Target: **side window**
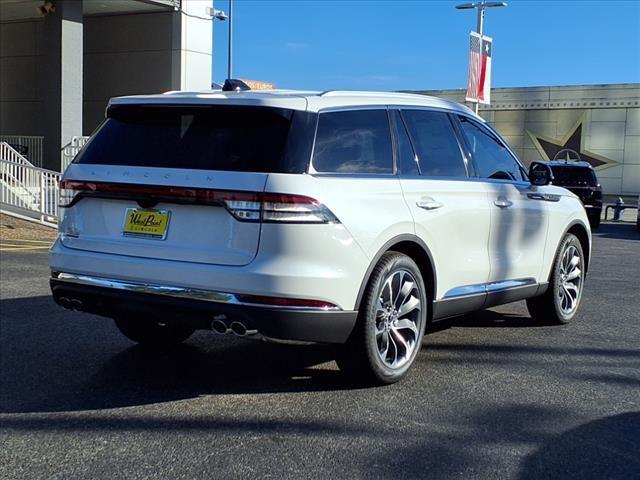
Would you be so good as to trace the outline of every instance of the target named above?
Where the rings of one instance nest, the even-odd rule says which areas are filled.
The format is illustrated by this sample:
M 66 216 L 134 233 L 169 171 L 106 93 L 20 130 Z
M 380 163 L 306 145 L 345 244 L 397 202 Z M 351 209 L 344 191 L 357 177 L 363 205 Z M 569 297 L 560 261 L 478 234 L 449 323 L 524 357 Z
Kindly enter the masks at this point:
M 398 143 L 397 147 L 398 151 L 397 165 L 399 174 L 406 175 L 419 175 L 417 159 L 405 127 L 404 122 L 400 115 L 399 111 L 395 110 L 393 113 L 394 126 Z
M 451 121 L 446 113 L 426 110 L 403 110 L 402 114 L 412 139 L 418 158 L 421 175 L 428 176 L 459 177 L 467 177 L 467 172 L 457 139 Z
M 319 172 L 358 173 L 367 173 L 380 174 L 393 173 L 393 162 L 391 141 L 388 118 L 386 110 L 359 110 L 351 111 L 320 113 L 313 158 L 313 168 Z
M 525 179 L 521 168 L 509 151 L 488 131 L 465 117 L 459 117 L 464 134 L 467 140 L 468 145 L 478 170 L 478 176 L 482 178 L 486 178 L 521 181 Z

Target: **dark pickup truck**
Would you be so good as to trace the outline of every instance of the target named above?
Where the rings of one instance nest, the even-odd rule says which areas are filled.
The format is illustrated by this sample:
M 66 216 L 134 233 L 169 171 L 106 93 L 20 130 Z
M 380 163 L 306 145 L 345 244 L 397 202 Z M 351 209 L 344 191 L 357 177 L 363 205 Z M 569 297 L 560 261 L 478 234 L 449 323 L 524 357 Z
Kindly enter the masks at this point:
M 597 229 L 600 223 L 602 208 L 602 187 L 598 182 L 597 177 L 593 168 L 588 162 L 580 161 L 564 162 L 566 161 L 548 161 L 547 164 L 551 167 L 553 174 L 553 184 L 559 186 L 566 188 L 578 196 L 583 204 L 588 216 L 592 229 Z

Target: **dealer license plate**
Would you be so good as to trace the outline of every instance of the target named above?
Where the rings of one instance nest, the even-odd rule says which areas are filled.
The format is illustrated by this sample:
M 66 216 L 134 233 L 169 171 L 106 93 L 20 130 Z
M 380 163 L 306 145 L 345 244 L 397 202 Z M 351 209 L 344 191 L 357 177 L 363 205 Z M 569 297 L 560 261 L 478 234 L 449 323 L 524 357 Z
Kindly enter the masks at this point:
M 166 238 L 170 216 L 170 211 L 166 210 L 140 209 L 136 208 L 129 208 L 126 210 L 123 230 L 123 235 L 128 236 L 137 236 L 163 240 Z

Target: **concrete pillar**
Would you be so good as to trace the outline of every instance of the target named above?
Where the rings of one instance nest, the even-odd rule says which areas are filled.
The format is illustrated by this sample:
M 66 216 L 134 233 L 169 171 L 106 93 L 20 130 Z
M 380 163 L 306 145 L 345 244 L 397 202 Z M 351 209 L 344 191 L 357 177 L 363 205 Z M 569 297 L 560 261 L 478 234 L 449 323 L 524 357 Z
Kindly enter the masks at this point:
M 213 21 L 207 14 L 207 7 L 211 6 L 211 2 L 200 0 L 182 0 L 181 5 L 182 11 L 174 14 L 173 36 L 172 77 L 172 89 L 179 90 L 207 90 L 211 88 L 212 42 L 212 25 Z
M 45 137 L 44 144 L 44 168 L 59 170 L 62 147 L 68 143 L 74 135 L 82 135 L 83 78 L 83 0 L 56 0 L 56 11 L 47 15 L 44 20 L 43 37 L 43 67 L 40 71 L 39 84 L 43 101 L 43 133 Z

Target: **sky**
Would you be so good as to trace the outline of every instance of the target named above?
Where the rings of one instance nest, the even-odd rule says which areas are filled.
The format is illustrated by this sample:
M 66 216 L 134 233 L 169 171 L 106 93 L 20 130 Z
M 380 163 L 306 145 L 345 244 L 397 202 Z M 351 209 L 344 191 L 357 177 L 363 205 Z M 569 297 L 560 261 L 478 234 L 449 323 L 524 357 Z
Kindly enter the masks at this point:
M 389 90 L 462 88 L 466 87 L 469 39 L 469 32 L 476 27 L 476 10 L 457 10 L 453 7 L 463 1 L 411 1 L 263 0 L 233 0 L 233 77 L 272 82 L 279 88 L 310 89 Z M 484 33 L 493 38 L 493 62 L 492 87 L 538 86 L 640 82 L 640 1 L 511 0 L 507 7 L 487 9 Z M 222 83 L 227 75 L 228 22 L 213 21 L 213 80 Z M 215 7 L 228 12 L 229 0 L 214 0 Z

